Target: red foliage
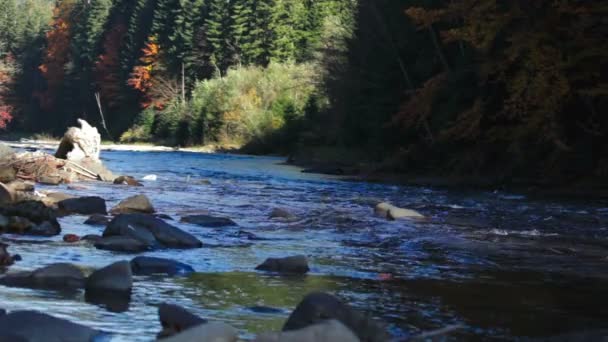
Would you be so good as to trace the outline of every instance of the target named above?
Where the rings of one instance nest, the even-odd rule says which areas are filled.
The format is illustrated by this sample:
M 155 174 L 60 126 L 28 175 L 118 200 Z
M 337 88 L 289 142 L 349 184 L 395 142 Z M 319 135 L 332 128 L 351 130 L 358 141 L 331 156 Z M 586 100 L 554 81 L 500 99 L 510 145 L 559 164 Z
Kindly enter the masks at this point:
M 68 1 L 60 1 L 54 11 L 54 19 L 51 30 L 46 33 L 47 47 L 44 57 L 43 62 L 38 68 L 47 82 L 47 88 L 46 92 L 35 94 L 39 97 L 42 109 L 49 109 L 54 105 L 56 93 L 60 88 L 64 80 L 65 74 L 65 66 L 69 59 L 71 26 L 70 17 L 75 3 Z
M 13 108 L 9 103 L 10 101 L 10 86 L 13 82 L 13 59 L 10 55 L 1 60 L 0 61 L 0 129 L 5 129 L 7 125 L 13 118 L 12 114 Z
M 123 24 L 118 24 L 106 34 L 103 45 L 104 53 L 98 57 L 95 67 L 95 79 L 101 95 L 105 102 L 110 107 L 115 107 L 120 103 L 122 91 L 121 90 L 120 63 L 120 45 L 128 28 Z

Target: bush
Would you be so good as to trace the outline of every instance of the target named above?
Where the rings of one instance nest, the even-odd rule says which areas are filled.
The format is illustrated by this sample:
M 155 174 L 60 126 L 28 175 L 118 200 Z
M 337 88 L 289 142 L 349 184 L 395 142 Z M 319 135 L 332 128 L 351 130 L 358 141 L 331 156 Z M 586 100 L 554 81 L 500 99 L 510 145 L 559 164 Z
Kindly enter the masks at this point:
M 135 124 L 128 130 L 122 134 L 120 138 L 120 142 L 124 143 L 141 142 L 148 142 L 152 141 L 153 137 L 153 128 L 155 121 L 156 111 L 151 107 L 141 112 L 136 118 Z

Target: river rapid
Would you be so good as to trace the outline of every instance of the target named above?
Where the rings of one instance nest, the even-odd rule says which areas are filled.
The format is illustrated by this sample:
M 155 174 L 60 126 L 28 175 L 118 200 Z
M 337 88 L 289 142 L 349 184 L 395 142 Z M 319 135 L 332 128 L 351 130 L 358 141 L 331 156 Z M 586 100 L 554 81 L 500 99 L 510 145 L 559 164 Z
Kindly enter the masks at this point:
M 149 152 L 103 151 L 102 160 L 115 173 L 139 177 L 156 174 L 158 181 L 144 181 L 144 188 L 95 183 L 81 183 L 87 189 L 71 190 L 64 185 L 57 187 L 37 186 L 37 190 L 52 190 L 80 196 L 95 195 L 106 199 L 110 208 L 126 197 L 143 193 L 150 198 L 158 212 L 175 218 L 170 223 L 197 236 L 206 246 L 200 249 L 155 251 L 144 254 L 168 258 L 192 265 L 197 273 L 186 277 L 136 276 L 129 306 L 119 308 L 87 303 L 82 292 L 67 293 L 0 287 L 0 307 L 9 310 L 34 309 L 112 333 L 115 341 L 152 341 L 160 329 L 156 307 L 163 302 L 178 304 L 203 317 L 223 321 L 239 329 L 244 339 L 264 331 L 279 330 L 291 311 L 307 292 L 327 291 L 385 323 L 396 338 L 405 338 L 445 326 L 463 325 L 452 337 L 459 339 L 489 339 L 539 338 L 560 334 L 608 328 L 608 206 L 607 202 L 531 199 L 519 194 L 410 187 L 347 181 L 329 176 L 300 173 L 300 169 L 282 164 L 282 158 L 178 152 Z M 61 235 L 50 239 L 4 235 L 2 239 L 11 239 L 9 251 L 23 257 L 10 271 L 35 269 L 51 263 L 68 262 L 89 268 L 99 268 L 115 261 L 132 259 L 135 255 L 113 253 L 82 244 L 63 243 Z M 299 254 L 307 255 L 312 271 L 306 276 L 284 277 L 255 272 L 254 267 L 268 257 L 280 257 Z M 431 218 L 428 222 L 392 221 L 373 216 L 373 204 L 379 200 L 419 211 Z M 206 228 L 178 222 L 181 216 L 200 213 L 229 217 L 240 227 Z M 84 225 L 85 216 L 61 217 L 62 234 L 101 234 L 103 228 Z M 276 207 L 285 208 L 298 217 L 295 221 L 269 220 L 269 213 Z M 250 240 L 243 231 L 254 234 L 261 239 Z

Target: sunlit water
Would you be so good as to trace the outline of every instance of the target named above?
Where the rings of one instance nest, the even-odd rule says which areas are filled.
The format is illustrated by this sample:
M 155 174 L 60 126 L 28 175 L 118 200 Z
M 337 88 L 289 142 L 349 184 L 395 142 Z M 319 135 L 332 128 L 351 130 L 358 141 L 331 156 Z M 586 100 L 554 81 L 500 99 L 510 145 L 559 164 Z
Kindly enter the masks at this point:
M 394 337 L 403 338 L 457 323 L 465 327 L 453 336 L 460 338 L 490 338 L 537 337 L 608 327 L 608 204 L 600 202 L 586 203 L 530 199 L 515 194 L 445 190 L 352 182 L 320 175 L 302 174 L 298 168 L 282 165 L 280 158 L 170 152 L 103 152 L 106 165 L 116 173 L 141 177 L 153 173 L 159 179 L 140 188 L 85 182 L 86 190 L 69 190 L 65 187 L 38 187 L 79 195 L 97 195 L 107 199 L 109 208 L 128 196 L 143 193 L 150 197 L 158 212 L 174 217 L 173 224 L 199 237 L 207 247 L 190 250 L 163 250 L 144 254 L 170 258 L 192 265 L 198 273 L 188 277 L 136 277 L 131 303 L 122 310 L 110 310 L 105 306 L 86 303 L 83 292 L 67 293 L 0 287 L 0 307 L 10 310 L 35 309 L 112 333 L 116 341 L 151 341 L 160 329 L 156 305 L 167 302 L 181 305 L 206 318 L 224 321 L 238 328 L 245 339 L 261 331 L 278 330 L 302 296 L 313 291 L 328 291 L 386 323 Z M 31 270 L 54 262 L 69 262 L 92 269 L 135 256 L 98 250 L 87 245 L 63 243 L 61 236 L 48 239 L 3 236 L 23 240 L 11 243 L 10 250 L 24 258 L 10 270 Z M 305 253 L 313 271 L 304 277 L 279 277 L 256 272 L 254 267 L 268 257 L 279 257 Z M 401 221 L 391 222 L 373 216 L 372 204 L 376 200 L 389 201 L 400 206 L 416 209 L 433 219 L 426 223 Z M 207 213 L 233 218 L 240 227 L 213 229 L 178 223 L 184 214 Z M 85 216 L 73 216 L 60 219 L 64 234 L 100 234 L 104 228 L 84 225 Z M 286 208 L 300 218 L 290 223 L 267 218 L 274 207 Z M 254 233 L 265 240 L 247 240 L 238 230 Z M 276 309 L 257 312 L 255 305 Z

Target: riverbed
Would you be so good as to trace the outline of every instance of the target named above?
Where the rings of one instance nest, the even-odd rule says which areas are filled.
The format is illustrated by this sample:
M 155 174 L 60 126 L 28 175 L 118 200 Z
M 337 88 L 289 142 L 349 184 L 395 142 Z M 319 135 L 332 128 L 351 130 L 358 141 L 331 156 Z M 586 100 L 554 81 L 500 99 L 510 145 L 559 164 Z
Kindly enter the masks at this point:
M 453 337 L 471 339 L 537 337 L 608 328 L 608 221 L 608 202 L 533 199 L 514 193 L 450 190 L 348 181 L 335 177 L 303 173 L 296 167 L 284 165 L 282 158 L 158 151 L 102 151 L 103 162 L 115 173 L 134 176 L 157 175 L 157 181 L 144 181 L 144 188 L 82 182 L 83 189 L 71 190 L 66 187 L 37 186 L 37 190 L 51 190 L 76 195 L 96 195 L 107 199 L 109 208 L 131 195 L 146 194 L 159 212 L 175 219 L 169 222 L 197 236 L 206 246 L 200 249 L 151 251 L 144 255 L 171 258 L 191 265 L 197 272 L 188 277 L 135 276 L 133 294 L 129 305 L 119 308 L 87 303 L 82 292 L 69 293 L 0 287 L 0 307 L 9 310 L 34 309 L 112 333 L 115 341 L 152 341 L 160 328 L 156 306 L 165 302 L 178 304 L 205 318 L 226 322 L 239 329 L 243 338 L 250 338 L 260 331 L 278 330 L 303 296 L 312 291 L 328 291 L 386 324 L 394 338 L 405 338 L 445 326 L 462 325 Z M 9 251 L 23 257 L 10 271 L 31 270 L 55 262 L 69 262 L 88 268 L 98 268 L 119 260 L 130 260 L 134 255 L 102 251 L 88 245 L 63 243 L 62 237 L 36 238 L 4 235 L 3 239 L 11 239 Z M 306 276 L 284 277 L 255 272 L 254 267 L 268 257 L 280 257 L 299 254 L 307 255 L 312 271 Z M 392 221 L 373 216 L 373 203 L 384 201 L 419 211 L 430 218 L 428 222 Z M 178 222 L 181 216 L 200 213 L 229 217 L 240 227 L 213 229 Z M 100 234 L 104 228 L 84 225 L 85 216 L 71 216 L 60 219 L 62 234 Z M 268 218 L 272 208 L 286 208 L 298 218 L 286 221 Z M 251 240 L 245 232 L 255 234 L 259 239 Z

